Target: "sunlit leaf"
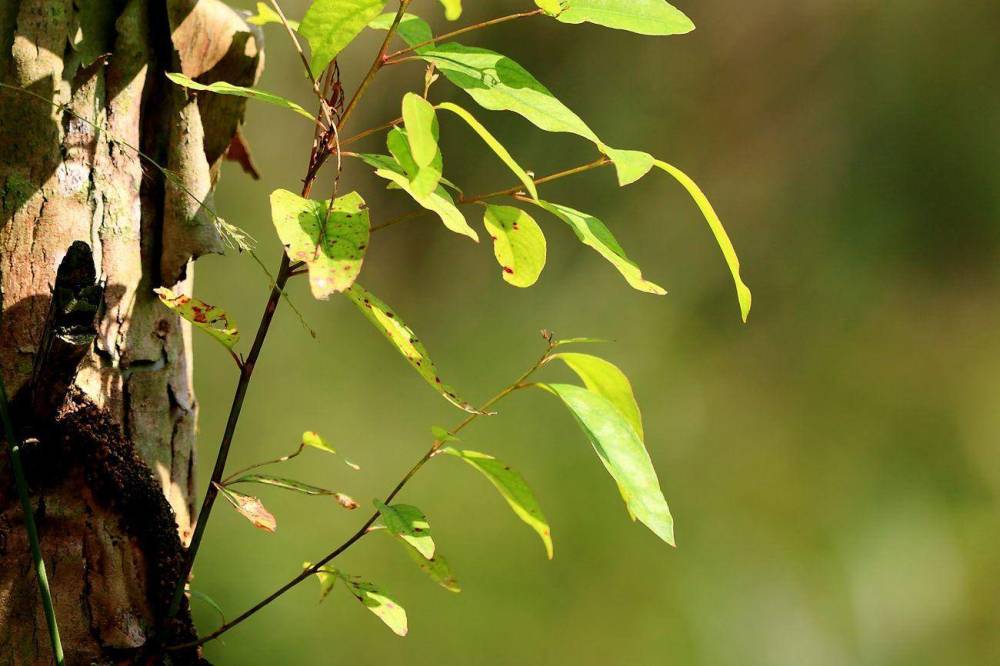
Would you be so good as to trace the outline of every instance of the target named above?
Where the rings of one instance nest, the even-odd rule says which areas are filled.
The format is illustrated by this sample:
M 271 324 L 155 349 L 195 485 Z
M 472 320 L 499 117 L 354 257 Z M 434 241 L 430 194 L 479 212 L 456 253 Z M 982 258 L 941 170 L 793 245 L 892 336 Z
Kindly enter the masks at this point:
M 246 21 L 251 24 L 260 25 L 265 25 L 273 23 L 282 24 L 281 17 L 268 5 L 262 2 L 257 2 L 256 7 L 257 13 L 247 18 Z M 298 30 L 300 22 L 287 19 L 287 23 L 292 30 Z
M 550 15 L 556 15 L 562 11 L 561 0 L 535 0 L 535 5 Z
M 346 294 L 365 316 L 389 341 L 421 376 L 446 399 L 459 408 L 472 413 L 481 413 L 470 404 L 457 396 L 453 389 L 442 381 L 433 362 L 430 358 L 426 348 L 411 329 L 383 302 L 359 284 L 356 283 Z
M 216 488 L 231 504 L 234 508 L 257 528 L 272 533 L 276 532 L 276 521 L 274 517 L 264 506 L 258 498 L 242 494 L 220 485 L 216 484 Z
M 439 129 L 435 108 L 419 95 L 408 93 L 404 97 L 402 107 L 402 115 L 405 127 L 405 133 L 398 129 L 392 130 L 387 138 L 390 151 L 407 172 L 415 193 L 421 196 L 428 196 L 436 190 L 441 180 L 443 169 L 443 161 L 438 143 Z M 401 150 L 399 143 L 405 139 L 408 150 Z
M 484 224 L 493 241 L 495 255 L 502 269 L 503 279 L 514 286 L 525 288 L 534 285 L 545 266 L 547 249 L 545 236 L 533 218 L 518 208 L 506 206 L 487 205 L 484 219 Z
M 498 156 L 524 185 L 526 190 L 534 199 L 538 198 L 536 185 L 529 175 L 514 159 L 503 145 L 470 113 L 463 108 L 453 103 L 445 102 L 438 105 L 437 108 L 450 111 L 458 116 L 468 124 Z
M 542 201 L 537 204 L 563 221 L 572 228 L 580 241 L 595 250 L 615 267 L 632 287 L 640 291 L 663 296 L 666 292 L 662 287 L 644 279 L 638 266 L 629 259 L 611 232 L 602 221 L 590 215 L 562 205 Z
M 478 234 L 469 225 L 464 216 L 454 203 L 452 198 L 443 187 L 439 187 L 429 195 L 420 195 L 413 187 L 405 165 L 400 163 L 399 158 L 405 163 L 413 159 L 408 155 L 409 147 L 404 135 L 395 130 L 386 139 L 392 153 L 399 156 L 396 161 L 391 162 L 384 156 L 366 154 L 360 157 L 376 168 L 375 174 L 386 179 L 404 191 L 422 207 L 437 214 L 447 228 L 452 231 L 468 237 L 478 243 Z
M 180 73 L 166 73 L 166 77 L 176 84 L 187 88 L 219 94 L 242 97 L 251 99 L 288 109 L 306 118 L 311 122 L 315 122 L 315 116 L 307 111 L 300 105 L 292 101 L 271 93 L 253 88 L 240 86 L 220 81 L 206 85 L 199 83 Z
M 207 333 L 226 347 L 231 349 L 238 343 L 240 336 L 237 326 L 223 309 L 208 304 L 198 299 L 182 294 L 177 294 L 168 288 L 162 287 L 154 290 L 164 305 L 197 328 Z
M 439 426 L 432 426 L 431 431 L 436 441 L 443 442 L 452 442 L 459 441 L 459 438 L 457 437 L 448 430 Z
M 617 172 L 619 183 L 623 187 L 639 180 L 652 170 L 655 160 L 648 152 L 616 149 L 603 145 L 600 148 L 613 163 Z
M 300 25 L 299 33 L 308 39 L 312 53 L 310 69 L 317 78 L 329 64 L 364 28 L 367 24 L 378 16 L 386 4 L 386 0 L 313 0 Z
M 579 376 L 589 390 L 602 396 L 612 403 L 632 425 L 641 440 L 644 440 L 644 435 L 640 410 L 634 395 L 631 383 L 625 374 L 617 366 L 602 358 L 588 354 L 563 352 L 553 355 L 551 359 L 562 361 Z
M 318 433 L 311 431 L 307 431 L 303 433 L 301 441 L 303 445 L 331 453 L 336 454 L 336 450 L 323 438 Z
M 445 9 L 447 20 L 457 20 L 462 15 L 462 4 L 461 0 L 440 0 Z
M 486 454 L 474 451 L 456 449 L 452 447 L 443 447 L 440 452 L 460 458 L 483 474 L 501 494 L 518 517 L 536 531 L 543 541 L 549 559 L 553 558 L 553 547 L 549 525 L 534 495 L 521 475 L 504 463 Z
M 353 284 L 361 270 L 370 236 L 370 221 L 367 206 L 359 194 L 353 193 L 338 197 L 330 209 L 330 201 L 316 201 L 303 198 L 287 190 L 277 189 L 270 196 L 272 220 L 288 256 L 291 260 L 304 262 L 308 268 L 312 294 L 318 299 L 327 299 L 331 294 L 343 292 Z
M 427 519 L 419 508 L 411 505 L 401 504 L 387 505 L 376 499 L 373 503 L 380 513 L 383 523 L 390 532 L 412 546 L 425 558 L 429 560 L 433 558 L 435 553 L 435 546 Z
M 664 0 L 570 0 L 565 10 L 558 14 L 557 20 L 570 24 L 590 23 L 640 34 L 657 36 L 684 34 L 696 29 L 690 19 L 679 10 Z
M 667 543 L 674 546 L 673 521 L 649 455 L 638 433 L 616 406 L 603 396 L 582 387 L 564 384 L 537 384 L 561 399 L 574 416 L 592 444 L 599 457 L 616 482 L 631 514 Z
M 606 344 L 612 342 L 609 340 L 597 338 L 579 337 L 573 338 L 561 339 L 554 342 L 554 347 L 559 347 L 576 344 Z
M 736 288 L 743 322 L 747 321 L 751 307 L 752 299 L 751 291 L 743 281 L 740 274 L 740 263 L 734 247 L 721 221 L 707 197 L 694 181 L 678 168 L 657 159 L 655 166 L 668 173 L 681 184 L 695 201 L 710 227 L 721 249 L 732 275 Z
M 397 33 L 405 42 L 411 45 L 425 42 L 433 39 L 433 33 L 428 23 L 423 19 L 413 14 L 405 13 L 398 25 Z M 395 23 L 396 12 L 382 14 L 369 23 L 370 28 L 378 30 L 387 30 Z

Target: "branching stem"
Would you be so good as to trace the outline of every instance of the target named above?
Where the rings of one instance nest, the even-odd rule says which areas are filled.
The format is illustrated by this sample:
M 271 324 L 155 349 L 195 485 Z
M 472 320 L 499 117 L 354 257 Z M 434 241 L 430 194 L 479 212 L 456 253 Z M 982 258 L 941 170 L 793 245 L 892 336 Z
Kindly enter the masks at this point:
M 348 549 L 366 535 L 381 515 L 379 511 L 375 511 L 369 518 L 355 533 L 339 546 L 312 566 L 304 570 L 267 597 L 240 615 L 209 634 L 200 638 L 196 641 L 167 648 L 173 650 L 195 647 L 216 639 L 267 606 L 287 592 L 319 571 L 326 565 Z M 476 413 L 471 413 L 449 431 L 450 435 L 456 435 L 506 397 L 515 392 L 528 386 L 525 382 L 548 362 L 555 343 L 550 340 L 544 353 L 536 363 L 516 380 L 480 406 Z M 435 440 L 430 448 L 405 475 L 385 498 L 384 503 L 388 505 L 423 467 L 446 443 L 442 440 Z

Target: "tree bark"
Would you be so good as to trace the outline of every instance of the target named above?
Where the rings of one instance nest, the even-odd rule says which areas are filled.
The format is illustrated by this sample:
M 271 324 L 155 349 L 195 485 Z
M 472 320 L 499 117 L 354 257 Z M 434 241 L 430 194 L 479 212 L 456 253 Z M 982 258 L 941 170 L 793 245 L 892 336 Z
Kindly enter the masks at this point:
M 40 535 L 68 664 L 197 663 L 197 653 L 172 653 L 169 663 L 151 651 L 153 631 L 162 621 L 194 514 L 194 442 L 197 404 L 192 390 L 191 328 L 160 304 L 152 289 L 163 285 L 190 294 L 194 258 L 224 251 L 225 239 L 210 208 L 220 163 L 239 134 L 245 100 L 208 95 L 197 97 L 169 83 L 163 72 L 178 71 L 207 84 L 218 79 L 252 86 L 263 64 L 260 34 L 218 0 L 1 0 L 0 5 L 0 81 L 37 95 L 0 88 L 0 368 L 14 407 L 15 425 L 25 443 L 25 458 Z M 20 510 L 5 454 L 0 463 L 0 666 L 52 663 Z M 193 636 L 187 608 L 166 639 Z M 169 171 L 166 175 L 137 156 L 136 147 Z

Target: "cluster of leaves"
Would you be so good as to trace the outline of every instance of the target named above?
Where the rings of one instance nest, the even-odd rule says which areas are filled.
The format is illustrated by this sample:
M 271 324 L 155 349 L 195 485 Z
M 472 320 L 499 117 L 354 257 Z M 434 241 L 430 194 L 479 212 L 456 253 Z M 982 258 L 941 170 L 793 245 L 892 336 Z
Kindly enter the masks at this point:
M 422 94 L 408 91 L 401 100 L 400 118 L 384 126 L 386 153 L 352 153 L 333 147 L 339 157 L 355 157 L 424 210 L 439 217 L 446 229 L 478 242 L 479 236 L 460 206 L 480 204 L 503 280 L 521 289 L 534 285 L 545 267 L 547 243 L 545 233 L 528 210 L 537 209 L 568 225 L 579 240 L 609 262 L 634 289 L 653 294 L 666 294 L 662 287 L 646 279 L 605 223 L 592 215 L 540 197 L 537 180 L 468 109 L 452 102 L 431 103 L 429 91 L 440 75 L 485 110 L 517 113 L 542 131 L 574 134 L 592 143 L 599 154 L 595 162 L 561 173 L 560 177 L 609 164 L 615 168 L 620 186 L 630 185 L 657 168 L 673 177 L 690 193 L 707 220 L 733 275 L 743 320 L 750 311 L 751 293 L 742 280 L 737 255 L 716 213 L 698 186 L 679 169 L 643 151 L 613 148 L 521 65 L 501 53 L 435 37 L 427 21 L 405 12 L 410 0 L 403 0 L 398 13 L 383 14 L 385 0 L 314 0 L 300 23 L 291 21 L 261 2 L 252 23 L 282 23 L 309 43 L 308 69 L 314 82 L 322 77 L 343 49 L 367 28 L 395 32 L 407 46 L 383 59 L 381 65 L 418 59 L 427 65 Z M 443 381 L 424 344 L 394 309 L 358 283 L 373 231 L 371 210 L 357 191 L 322 201 L 278 189 L 269 197 L 274 227 L 292 265 L 307 273 L 313 295 L 321 300 L 343 293 L 437 393 L 468 415 L 455 429 L 434 428 L 432 449 L 414 470 L 442 455 L 457 458 L 482 474 L 498 491 L 516 515 L 539 535 L 549 558 L 553 556 L 551 528 L 523 475 L 489 454 L 457 448 L 457 432 L 515 389 L 536 387 L 558 398 L 573 416 L 618 487 L 629 515 L 673 546 L 673 521 L 645 444 L 641 414 L 628 378 L 617 366 L 598 356 L 564 350 L 566 345 L 594 342 L 584 339 L 558 341 L 546 333 L 547 347 L 541 360 L 493 400 L 477 409 Z M 685 15 L 664 0 L 535 0 L 536 9 L 513 17 L 539 15 L 567 24 L 590 23 L 647 35 L 686 34 L 695 27 Z M 459 118 L 509 169 L 519 183 L 508 190 L 470 197 L 446 177 L 441 146 L 440 112 Z M 426 574 L 447 590 L 460 591 L 446 558 L 438 552 L 425 514 L 415 506 L 393 502 L 399 487 L 384 501 L 374 500 L 375 515 L 363 533 L 383 531 L 397 541 Z M 261 484 L 315 496 L 331 496 L 347 510 L 359 506 L 348 495 L 255 470 L 296 457 L 307 447 L 333 453 L 334 449 L 315 433 L 306 433 L 295 453 L 240 471 L 217 485 L 224 497 L 258 528 L 273 532 L 277 522 L 257 498 L 234 490 L 234 484 Z M 377 586 L 324 563 L 305 567 L 319 578 L 324 598 L 339 582 L 398 635 L 407 633 L 406 611 Z M 224 311 L 194 299 L 159 290 L 164 303 L 233 351 L 240 335 Z M 241 96 L 283 107 L 329 131 L 334 119 L 308 113 L 301 105 L 264 91 L 218 82 L 204 85 L 178 74 L 168 75 L 173 82 L 194 90 Z M 577 375 L 583 385 L 531 382 L 534 373 L 557 361 Z M 441 0 L 448 20 L 462 16 L 462 0 Z

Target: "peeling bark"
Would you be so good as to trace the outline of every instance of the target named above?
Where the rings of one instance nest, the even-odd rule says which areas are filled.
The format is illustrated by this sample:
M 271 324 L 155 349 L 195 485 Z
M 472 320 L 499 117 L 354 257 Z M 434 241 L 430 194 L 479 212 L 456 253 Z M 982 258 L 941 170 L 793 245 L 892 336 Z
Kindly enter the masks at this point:
M 238 131 L 246 100 L 192 95 L 169 84 L 163 73 L 180 70 L 205 82 L 221 80 L 252 86 L 263 64 L 260 35 L 219 0 L 4 0 L 0 5 L 0 82 L 23 88 L 72 112 L 14 91 L 0 89 L 0 348 L 0 371 L 15 401 L 17 425 L 36 443 L 31 447 L 33 497 L 69 664 L 126 663 L 151 659 L 144 651 L 163 610 L 163 590 L 173 582 L 172 568 L 190 534 L 194 508 L 194 441 L 197 406 L 193 391 L 190 327 L 161 305 L 152 290 L 162 284 L 190 294 L 193 258 L 225 249 L 213 216 L 192 194 L 209 206 L 220 164 Z M 92 340 L 64 383 L 65 395 L 51 382 L 35 388 L 47 399 L 33 403 L 26 397 L 45 336 L 57 271 L 72 244 L 81 240 L 93 249 L 94 272 L 105 285 Z M 0 665 L 51 663 L 17 500 L 11 495 L 5 456 L 0 463 Z M 136 157 L 136 147 L 170 170 L 168 178 Z M 172 631 L 191 633 L 188 618 Z M 173 654 L 173 664 L 198 658 Z

